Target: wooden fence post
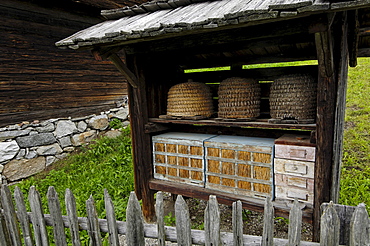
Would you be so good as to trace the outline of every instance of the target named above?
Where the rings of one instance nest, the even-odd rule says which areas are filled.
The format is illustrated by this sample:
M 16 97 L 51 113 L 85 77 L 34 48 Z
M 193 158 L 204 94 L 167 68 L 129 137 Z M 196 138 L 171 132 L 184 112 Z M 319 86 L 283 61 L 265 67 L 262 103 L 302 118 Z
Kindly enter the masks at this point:
M 16 186 L 14 192 L 14 197 L 17 209 L 17 214 L 22 230 L 25 246 L 33 246 L 34 242 L 32 234 L 30 225 L 30 221 L 26 208 L 23 194 L 18 186 Z
M 190 223 L 189 212 L 188 207 L 185 201 L 181 195 L 178 195 L 175 204 L 176 227 L 177 235 L 177 241 L 178 245 L 185 246 L 192 246 L 191 229 Z
M 91 195 L 90 197 L 86 202 L 87 220 L 88 228 L 88 232 L 90 239 L 90 246 L 102 246 L 102 239 L 100 233 L 100 229 L 98 221 L 97 213 L 93 197 Z
M 157 192 L 155 209 L 156 209 L 157 224 L 158 238 L 158 246 L 165 246 L 165 236 L 164 217 L 164 213 L 163 196 L 163 192 L 159 191 L 160 192 Z
M 204 222 L 205 226 L 205 235 L 206 241 L 205 245 L 208 246 L 216 246 L 220 245 L 220 213 L 218 203 L 216 197 L 217 196 L 211 195 L 210 194 L 207 206 L 205 210 Z
M 9 231 L 11 241 L 13 246 L 21 245 L 21 241 L 20 230 L 17 221 L 17 217 L 12 199 L 11 193 L 9 189 L 6 185 L 2 185 L 1 190 L 1 201 L 3 208 L 5 221 Z
M 6 246 L 11 245 L 11 243 L 9 233 L 7 229 L 7 227 L 5 223 L 5 219 L 3 213 L 0 213 L 0 246 Z M 0 209 L 2 208 L 0 205 Z M 1 201 L 0 204 L 1 206 Z
M 45 246 L 49 245 L 48 235 L 45 222 L 43 210 L 40 196 L 38 192 L 36 190 L 35 186 L 31 186 L 29 193 L 28 199 L 30 203 L 31 211 L 31 218 L 32 224 L 34 229 L 35 243 L 38 246 Z
M 301 237 L 301 230 L 302 216 L 302 212 L 299 206 L 298 200 L 296 198 L 293 203 L 293 206 L 290 211 L 289 220 L 288 243 L 289 246 L 298 246 L 300 245 Z
M 270 197 L 266 197 L 265 201 L 264 210 L 264 215 L 263 230 L 261 246 L 272 246 L 273 244 L 273 240 L 274 220 L 274 208 Z
M 357 207 L 354 212 L 352 218 L 350 225 L 350 235 L 349 246 L 355 246 L 370 245 L 370 227 L 369 216 L 366 210 L 365 204 L 361 203 Z
M 233 235 L 233 245 L 236 246 L 242 246 L 243 244 L 243 227 L 242 208 L 242 204 L 240 200 L 237 201 L 232 203 L 232 215 Z
M 106 213 L 106 217 L 108 226 L 109 240 L 110 246 L 119 246 L 118 231 L 117 227 L 115 211 L 113 203 L 107 189 L 104 189 L 104 196 Z
M 339 218 L 335 209 L 332 202 L 331 201 L 329 205 L 326 209 L 321 217 L 320 234 L 320 245 L 325 246 L 335 246 L 339 245 L 339 241 L 340 223 Z
M 62 215 L 58 195 L 54 187 L 50 186 L 47 193 L 49 210 L 53 223 L 54 239 L 56 245 L 61 246 L 65 246 L 67 245 L 63 219 L 62 220 Z
M 130 195 L 126 212 L 127 232 L 126 237 L 126 241 L 128 246 L 145 246 L 144 227 L 143 215 L 142 212 L 140 204 L 136 196 L 135 192 L 131 192 Z
M 78 219 L 77 214 L 75 197 L 74 196 L 70 189 L 67 188 L 66 191 L 65 196 L 65 200 L 67 216 L 69 222 L 70 228 L 71 237 L 73 246 L 81 246 L 79 231 Z

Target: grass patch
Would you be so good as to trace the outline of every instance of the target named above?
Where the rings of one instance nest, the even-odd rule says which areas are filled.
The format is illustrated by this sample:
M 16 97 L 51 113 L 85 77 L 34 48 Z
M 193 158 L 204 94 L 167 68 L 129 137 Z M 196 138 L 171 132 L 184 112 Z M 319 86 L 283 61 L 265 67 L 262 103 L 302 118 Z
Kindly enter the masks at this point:
M 357 67 L 349 69 L 346 109 L 345 123 L 343 160 L 340 195 L 340 203 L 355 206 L 362 202 L 367 205 L 367 209 L 370 213 L 370 125 L 370 104 L 369 100 L 370 90 L 369 82 L 370 58 L 359 58 Z

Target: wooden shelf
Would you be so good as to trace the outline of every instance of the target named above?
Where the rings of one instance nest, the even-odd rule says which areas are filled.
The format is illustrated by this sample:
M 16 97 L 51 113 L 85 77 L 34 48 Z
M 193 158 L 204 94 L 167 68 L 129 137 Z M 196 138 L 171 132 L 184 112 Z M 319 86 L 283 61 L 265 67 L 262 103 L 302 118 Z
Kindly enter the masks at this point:
M 240 200 L 244 209 L 247 209 L 259 212 L 263 212 L 264 204 L 264 199 L 260 199 L 238 195 L 196 186 L 180 183 L 170 181 L 166 181 L 157 179 L 151 179 L 149 182 L 149 186 L 152 190 L 168 192 L 174 194 L 180 194 L 184 196 L 191 197 L 204 200 L 208 200 L 210 194 L 216 195 L 219 203 L 224 204 L 231 206 L 234 201 Z M 280 216 L 288 218 L 290 209 L 287 204 L 283 203 L 273 202 L 275 210 L 275 216 Z M 303 220 L 307 223 L 312 223 L 312 218 L 313 210 L 309 208 L 303 208 L 302 210 Z
M 249 121 L 245 122 L 239 121 L 223 121 L 211 119 L 201 120 L 174 119 L 150 118 L 148 122 L 155 123 L 169 124 L 167 123 L 176 124 L 196 125 L 211 126 L 237 127 L 244 128 L 250 128 L 273 129 L 279 129 L 298 130 L 302 130 L 311 131 L 316 130 L 316 124 L 276 124 L 268 123 L 266 119 L 259 119 L 255 121 Z

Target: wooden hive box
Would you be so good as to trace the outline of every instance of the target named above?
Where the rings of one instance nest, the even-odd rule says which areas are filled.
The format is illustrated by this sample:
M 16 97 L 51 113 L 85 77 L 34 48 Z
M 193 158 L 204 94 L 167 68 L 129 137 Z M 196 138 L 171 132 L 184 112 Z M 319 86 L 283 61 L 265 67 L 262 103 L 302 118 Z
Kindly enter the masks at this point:
M 205 141 L 206 181 L 206 188 L 215 189 L 240 195 L 261 198 L 268 196 L 273 197 L 274 188 L 273 177 L 273 166 L 274 144 L 274 139 L 270 138 L 262 138 L 235 136 L 218 136 Z
M 205 182 L 204 171 L 204 155 L 203 142 L 207 139 L 214 137 L 216 135 L 187 133 L 172 132 L 154 136 L 152 137 L 153 147 L 154 173 L 154 178 L 191 184 L 204 187 Z
M 275 198 L 277 201 L 282 200 L 284 201 L 296 198 L 300 201 L 305 203 L 307 206 L 312 207 L 314 200 L 314 178 L 315 156 L 316 151 L 315 144 L 310 143 L 308 136 L 295 135 L 291 134 L 286 134 L 275 141 L 275 151 L 274 168 L 276 189 L 275 192 Z

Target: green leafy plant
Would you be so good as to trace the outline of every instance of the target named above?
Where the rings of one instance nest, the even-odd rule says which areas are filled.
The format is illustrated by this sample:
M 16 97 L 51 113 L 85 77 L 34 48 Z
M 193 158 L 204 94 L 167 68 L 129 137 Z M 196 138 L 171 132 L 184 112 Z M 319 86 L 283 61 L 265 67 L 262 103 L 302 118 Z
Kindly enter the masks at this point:
M 121 129 L 123 126 L 123 124 L 121 120 L 117 118 L 112 118 L 114 119 L 110 120 L 109 125 L 110 128 L 115 129 Z
M 176 224 L 176 218 L 174 215 L 173 216 L 171 211 L 168 215 L 164 216 L 164 221 L 165 225 L 170 226 L 175 226 Z

